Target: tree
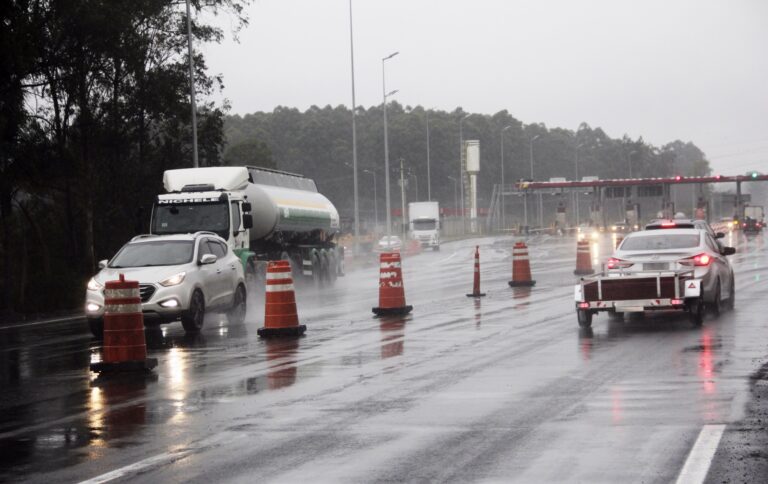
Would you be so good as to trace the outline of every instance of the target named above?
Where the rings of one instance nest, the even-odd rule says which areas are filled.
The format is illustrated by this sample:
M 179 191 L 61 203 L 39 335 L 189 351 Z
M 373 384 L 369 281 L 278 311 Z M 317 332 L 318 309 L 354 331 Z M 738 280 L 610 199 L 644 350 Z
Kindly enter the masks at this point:
M 269 168 L 275 168 L 275 166 L 270 149 L 265 142 L 256 140 L 249 140 L 233 145 L 226 149 L 223 159 L 225 165 L 234 166 L 243 166 L 248 165 Z

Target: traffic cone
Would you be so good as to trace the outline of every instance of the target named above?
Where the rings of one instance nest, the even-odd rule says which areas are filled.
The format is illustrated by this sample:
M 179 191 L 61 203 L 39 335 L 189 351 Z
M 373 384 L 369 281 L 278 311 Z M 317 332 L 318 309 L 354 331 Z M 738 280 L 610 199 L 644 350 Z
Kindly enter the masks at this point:
M 120 273 L 118 281 L 106 281 L 104 290 L 105 300 L 103 351 L 103 357 L 101 362 L 95 362 L 90 365 L 91 371 L 102 373 L 132 371 L 148 371 L 157 366 L 157 358 L 147 358 L 147 354 L 142 307 L 138 281 L 126 281 L 124 275 Z
M 513 276 L 512 280 L 508 283 L 510 287 L 530 287 L 535 285 L 535 281 L 532 278 L 529 258 L 528 249 L 525 243 L 521 241 L 515 243 L 513 250 L 513 264 L 512 268 Z
M 577 240 L 576 268 L 574 272 L 575 275 L 588 275 L 594 273 L 591 260 L 590 245 L 589 240 Z
M 468 297 L 482 297 L 487 294 L 480 292 L 480 267 L 479 250 L 479 246 L 476 246 L 476 249 L 474 259 L 474 274 L 473 293 L 465 295 Z
M 306 325 L 298 325 L 298 319 L 290 262 L 285 260 L 269 262 L 267 269 L 264 327 L 258 329 L 257 334 L 263 338 L 287 336 L 301 336 L 306 330 Z
M 377 315 L 401 315 L 409 313 L 413 308 L 411 305 L 406 305 L 402 276 L 400 252 L 385 252 L 380 254 L 379 306 L 371 309 Z

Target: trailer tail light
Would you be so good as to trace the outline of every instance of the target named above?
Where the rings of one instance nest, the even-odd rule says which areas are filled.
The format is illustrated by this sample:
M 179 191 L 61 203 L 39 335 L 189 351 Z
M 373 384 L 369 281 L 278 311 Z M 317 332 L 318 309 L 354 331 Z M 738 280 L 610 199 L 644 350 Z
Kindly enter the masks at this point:
M 680 264 L 689 266 L 691 265 L 703 267 L 710 265 L 713 259 L 709 254 L 703 253 L 692 257 L 680 260 Z
M 608 259 L 607 264 L 607 269 L 622 269 L 631 267 L 634 263 L 624 260 L 612 257 Z
M 588 302 L 581 302 L 579 303 L 578 304 L 578 308 L 581 309 L 589 309 L 590 305 Z
M 681 299 L 672 299 L 671 302 L 671 304 L 676 306 L 685 304 L 683 303 L 685 302 Z

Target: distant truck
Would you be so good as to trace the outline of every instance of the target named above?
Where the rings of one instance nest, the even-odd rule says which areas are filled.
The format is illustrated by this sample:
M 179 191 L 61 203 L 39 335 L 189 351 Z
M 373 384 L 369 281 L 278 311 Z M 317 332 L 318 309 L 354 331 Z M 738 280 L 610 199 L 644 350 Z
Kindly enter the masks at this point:
M 207 167 L 165 171 L 163 180 L 166 193 L 158 196 L 151 215 L 150 232 L 158 235 L 209 231 L 221 236 L 242 262 L 249 286 L 266 279 L 266 261 L 284 259 L 290 261 L 295 276 L 307 276 L 320 285 L 334 282 L 339 275 L 343 275 L 344 256 L 342 247 L 337 246 L 335 240 L 340 230 L 339 214 L 333 204 L 324 196 L 318 192 L 314 181 L 301 175 L 257 167 Z
M 430 247 L 436 251 L 440 249 L 440 229 L 439 206 L 438 202 L 413 202 L 408 204 L 409 228 L 411 239 L 416 240 L 420 243 L 422 247 Z
M 765 225 L 764 214 L 764 210 L 763 206 L 749 205 L 744 207 L 744 219 L 742 223 L 742 230 L 746 233 L 760 233 Z

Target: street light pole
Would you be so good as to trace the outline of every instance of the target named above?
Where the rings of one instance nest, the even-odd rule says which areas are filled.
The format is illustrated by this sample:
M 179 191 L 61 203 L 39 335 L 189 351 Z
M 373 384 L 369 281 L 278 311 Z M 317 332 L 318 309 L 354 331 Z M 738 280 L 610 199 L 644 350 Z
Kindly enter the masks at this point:
M 386 213 L 387 231 L 388 241 L 391 234 L 391 223 L 390 186 L 389 163 L 388 138 L 387 115 L 387 97 L 397 92 L 396 90 L 389 93 L 387 93 L 386 88 L 385 65 L 386 61 L 397 55 L 400 52 L 395 52 L 382 59 L 382 81 L 384 128 L 385 175 L 386 205 Z
M 461 200 L 460 199 L 461 210 L 462 230 L 462 234 L 466 231 L 464 198 L 465 200 L 465 190 L 464 175 L 462 163 L 462 158 L 464 154 L 463 139 L 463 121 L 473 114 L 468 114 L 459 119 L 459 139 L 460 143 L 459 160 L 459 180 Z
M 404 177 L 404 160 L 401 156 L 400 160 L 400 176 L 401 198 L 401 218 L 402 222 L 401 222 L 403 238 L 403 242 L 405 243 L 407 236 L 406 208 L 405 184 Z
M 428 197 L 428 201 L 431 201 L 431 187 L 430 164 L 430 139 L 429 116 L 429 112 L 430 111 L 426 110 L 426 130 L 427 152 L 427 179 Z
M 455 209 L 458 208 L 458 181 L 456 178 L 449 176 L 446 177 L 451 180 L 453 182 L 454 192 L 454 205 Z
M 530 139 L 529 143 L 530 163 L 530 179 L 532 182 L 534 177 L 533 158 L 533 142 L 541 136 L 537 135 Z M 527 205 L 527 192 L 524 196 L 524 221 L 526 226 L 529 225 Z
M 189 85 L 190 93 L 191 115 L 193 154 L 193 165 L 195 168 L 199 167 L 197 131 L 196 108 L 196 104 L 194 80 L 193 50 L 191 28 L 191 17 L 190 0 L 186 0 L 187 32 L 187 36 L 189 64 Z
M 359 217 L 359 204 L 358 181 L 357 151 L 356 138 L 356 110 L 355 87 L 354 53 L 353 38 L 352 0 L 349 0 L 349 21 L 350 43 L 351 81 L 352 109 L 352 144 L 353 166 L 353 187 L 354 209 L 354 229 L 355 239 L 353 252 L 356 257 L 359 253 L 360 224 Z
M 500 157 L 501 179 L 501 225 L 502 233 L 506 228 L 505 205 L 505 201 L 504 186 L 505 182 L 504 159 L 504 133 L 513 126 L 509 125 L 501 129 L 500 138 Z
M 580 211 L 579 190 L 577 187 L 575 194 L 575 221 L 577 227 L 580 221 Z M 579 181 L 579 148 L 585 144 L 581 143 L 576 145 L 575 150 L 575 181 Z

